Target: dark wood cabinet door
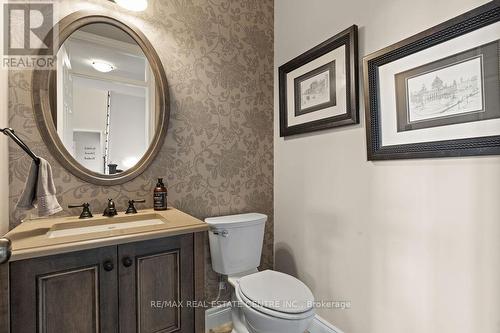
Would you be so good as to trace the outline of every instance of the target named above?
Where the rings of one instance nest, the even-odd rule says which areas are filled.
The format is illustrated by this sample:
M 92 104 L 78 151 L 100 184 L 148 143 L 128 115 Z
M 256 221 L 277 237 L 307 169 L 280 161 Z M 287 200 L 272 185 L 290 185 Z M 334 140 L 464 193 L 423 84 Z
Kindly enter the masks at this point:
M 194 310 L 186 303 L 192 300 L 194 295 L 193 263 L 193 234 L 185 235 L 121 245 L 118 247 L 119 273 L 119 299 L 120 333 L 167 333 L 171 332 L 188 333 L 194 333 Z
M 11 331 L 13 333 L 55 333 L 72 332 L 77 333 L 118 332 L 118 324 L 117 255 L 115 246 L 97 249 L 12 262 L 10 266 Z

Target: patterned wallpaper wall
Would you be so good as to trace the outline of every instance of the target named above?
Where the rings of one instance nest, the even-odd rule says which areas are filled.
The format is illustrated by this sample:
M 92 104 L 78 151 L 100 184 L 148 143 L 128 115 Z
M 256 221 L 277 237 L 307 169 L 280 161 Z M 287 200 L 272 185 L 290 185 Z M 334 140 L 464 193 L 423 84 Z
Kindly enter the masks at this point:
M 124 22 L 135 25 L 144 32 L 158 52 L 166 70 L 171 98 L 171 117 L 167 136 L 163 148 L 153 163 L 143 175 L 123 185 L 108 187 L 98 186 L 83 182 L 62 168 L 50 154 L 40 136 L 34 120 L 31 104 L 31 73 L 27 71 L 12 71 L 9 77 L 9 123 L 37 154 L 49 160 L 53 169 L 60 202 L 64 207 L 72 203 L 90 202 L 93 212 L 102 212 L 108 198 L 114 198 L 120 210 L 125 210 L 127 199 L 147 199 L 146 207 L 152 207 L 152 191 L 157 177 L 165 177 L 169 190 L 169 204 L 202 219 L 209 216 L 255 211 L 268 214 L 270 219 L 267 225 L 262 265 L 266 269 L 272 266 L 273 250 L 273 19 L 273 0 L 150 0 L 147 11 L 137 14 L 119 10 L 117 6 L 105 0 L 79 1 L 56 1 L 56 9 L 62 17 L 74 11 L 84 9 L 118 12 Z M 10 187 L 10 227 L 16 227 L 24 216 L 15 209 L 29 169 L 30 161 L 20 149 L 11 142 L 9 147 Z M 216 275 L 211 269 L 207 250 L 207 297 L 212 298 L 216 292 Z M 62 214 L 77 215 L 79 210 L 65 210 Z

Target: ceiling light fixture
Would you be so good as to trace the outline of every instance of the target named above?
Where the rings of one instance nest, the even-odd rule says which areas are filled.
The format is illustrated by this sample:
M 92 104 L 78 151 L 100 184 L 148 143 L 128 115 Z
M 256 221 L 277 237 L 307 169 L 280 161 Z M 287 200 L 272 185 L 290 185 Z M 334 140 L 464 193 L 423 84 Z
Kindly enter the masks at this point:
M 120 6 L 128 10 L 137 12 L 144 11 L 147 7 L 148 5 L 147 0 L 111 0 Z
M 100 72 L 107 73 L 115 69 L 115 67 L 111 64 L 106 62 L 100 61 L 92 61 L 92 65 L 94 69 Z

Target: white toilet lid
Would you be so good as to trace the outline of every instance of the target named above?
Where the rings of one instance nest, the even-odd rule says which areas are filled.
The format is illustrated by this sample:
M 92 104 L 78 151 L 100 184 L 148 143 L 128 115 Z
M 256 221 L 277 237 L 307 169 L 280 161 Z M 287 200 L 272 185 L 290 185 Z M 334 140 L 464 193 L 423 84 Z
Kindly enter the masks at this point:
M 280 312 L 292 314 L 302 313 L 311 310 L 313 306 L 314 298 L 309 288 L 301 281 L 289 275 L 271 270 L 268 270 L 242 277 L 239 282 L 239 287 L 244 296 L 259 306 Z

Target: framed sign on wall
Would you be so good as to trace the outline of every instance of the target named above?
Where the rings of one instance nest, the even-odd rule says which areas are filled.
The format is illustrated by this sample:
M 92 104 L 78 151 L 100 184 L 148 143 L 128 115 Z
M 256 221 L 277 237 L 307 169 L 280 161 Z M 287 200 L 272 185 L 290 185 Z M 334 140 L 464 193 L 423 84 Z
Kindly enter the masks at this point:
M 310 50 L 279 67 L 280 132 L 280 137 L 320 130 L 329 128 L 358 123 L 358 55 L 357 26 L 354 25 Z
M 365 57 L 363 62 L 364 72 L 368 160 L 419 158 L 500 154 L 500 1 L 496 0 Z

